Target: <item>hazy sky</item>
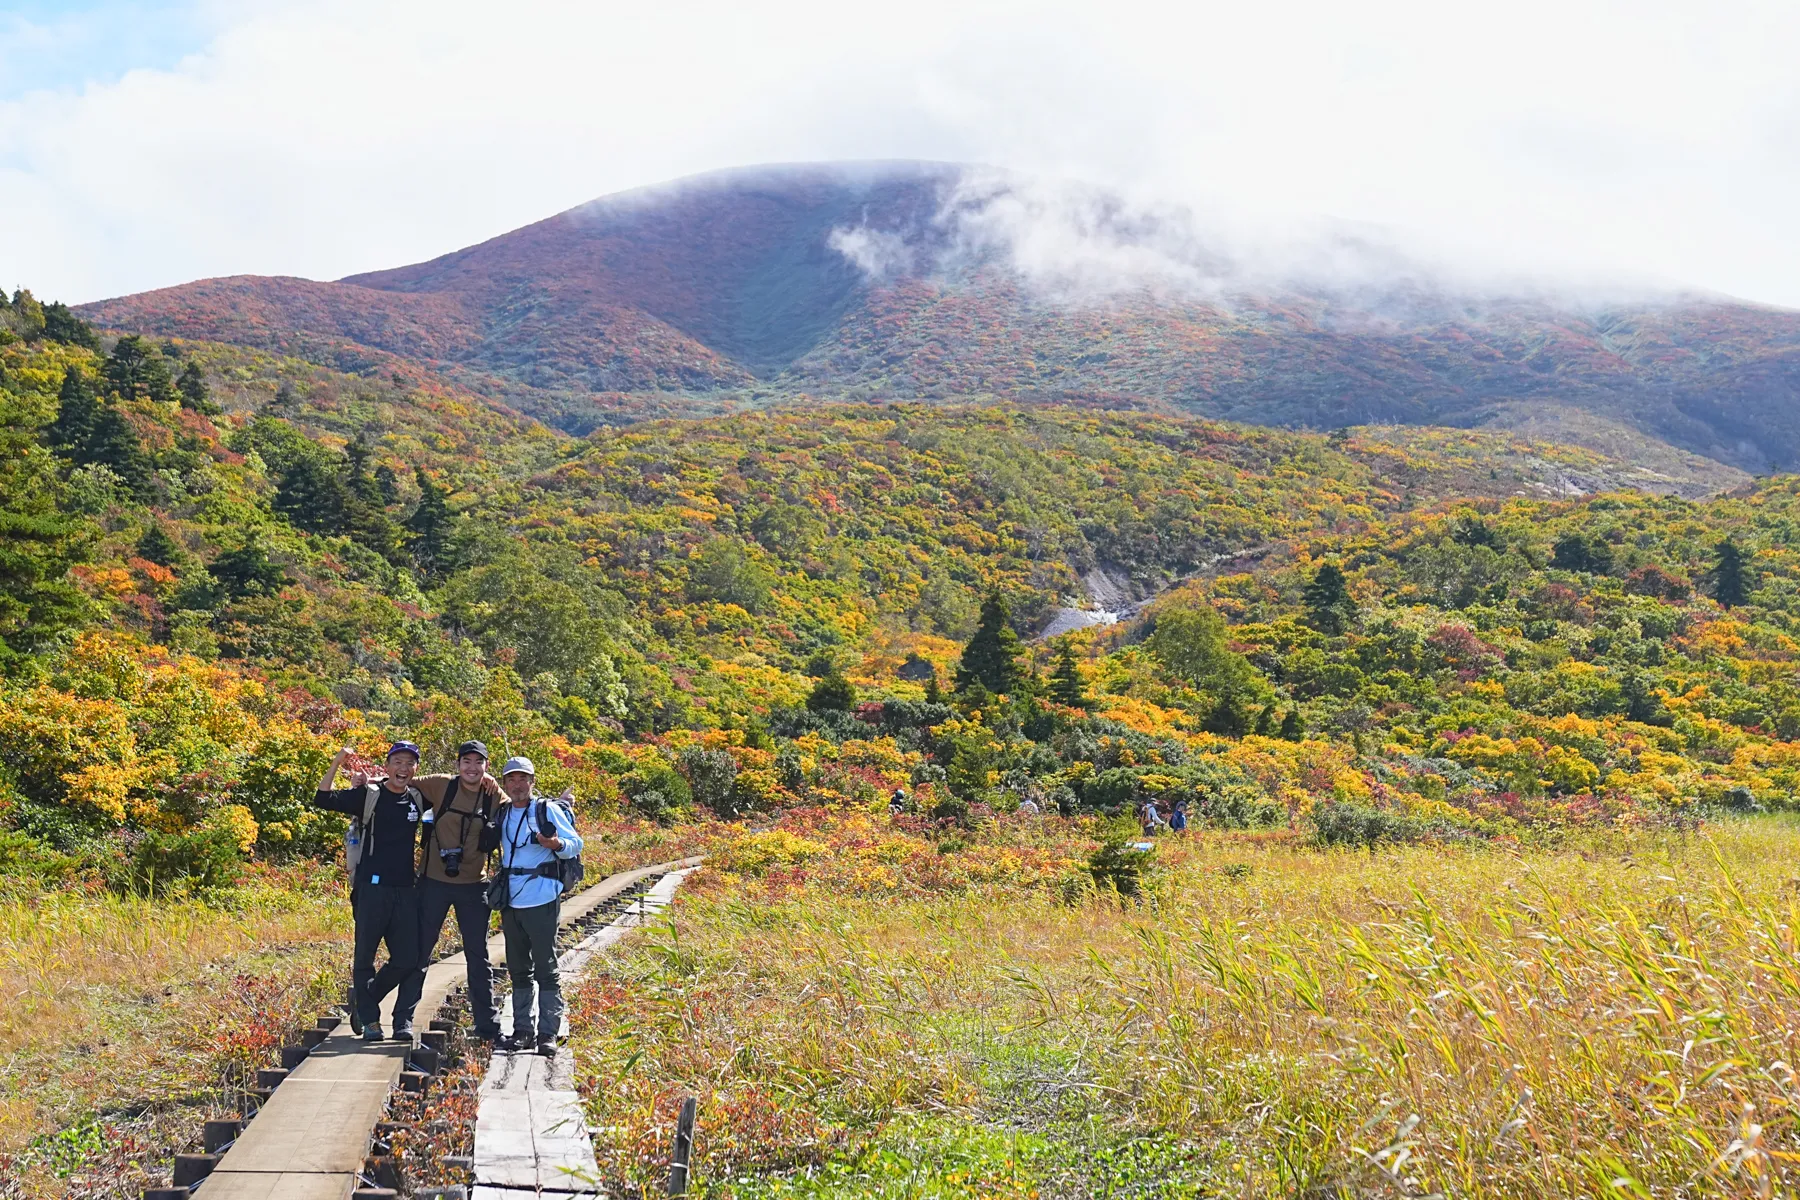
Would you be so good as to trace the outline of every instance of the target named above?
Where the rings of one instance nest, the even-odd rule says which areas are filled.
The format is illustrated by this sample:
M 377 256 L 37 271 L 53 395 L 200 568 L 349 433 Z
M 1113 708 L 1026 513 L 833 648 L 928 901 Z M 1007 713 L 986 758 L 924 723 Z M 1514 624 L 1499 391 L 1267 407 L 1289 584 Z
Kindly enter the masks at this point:
M 919 0 L 907 5 L 471 0 L 0 0 L 0 281 L 73 302 L 234 272 L 332 277 L 432 257 L 615 190 L 718 167 L 772 161 L 907 157 L 977 161 L 1114 185 L 1146 197 L 1179 199 L 1272 229 L 1325 217 L 1382 225 L 1407 242 L 1475 269 L 1677 282 L 1800 307 L 1800 3 L 1563 0 L 1052 5 Z

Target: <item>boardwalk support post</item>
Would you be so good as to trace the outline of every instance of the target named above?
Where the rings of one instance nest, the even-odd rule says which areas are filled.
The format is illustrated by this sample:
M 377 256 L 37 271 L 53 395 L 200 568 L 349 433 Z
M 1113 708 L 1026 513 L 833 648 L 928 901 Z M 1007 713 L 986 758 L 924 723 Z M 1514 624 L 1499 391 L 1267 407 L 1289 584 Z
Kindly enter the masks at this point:
M 697 1100 L 691 1096 L 684 1099 L 678 1120 L 674 1142 L 667 1193 L 672 1196 L 685 1195 L 687 1188 L 693 1131 L 696 1116 Z

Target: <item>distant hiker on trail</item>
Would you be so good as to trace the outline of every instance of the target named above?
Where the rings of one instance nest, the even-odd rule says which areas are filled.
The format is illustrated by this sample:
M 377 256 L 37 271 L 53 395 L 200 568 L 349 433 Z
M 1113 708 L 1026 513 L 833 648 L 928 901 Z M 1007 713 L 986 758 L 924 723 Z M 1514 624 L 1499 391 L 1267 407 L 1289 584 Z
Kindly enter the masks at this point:
M 352 773 L 350 788 L 334 790 L 337 775 L 352 752 L 341 749 L 321 778 L 315 802 L 319 807 L 351 816 L 351 826 L 346 838 L 346 857 L 351 876 L 354 919 L 353 982 L 350 1024 L 368 1042 L 382 1039 L 379 1003 L 417 969 L 420 957 L 418 891 L 415 878 L 415 852 L 427 804 L 412 780 L 419 761 L 418 746 L 402 740 L 391 745 L 386 758 L 386 776 L 379 784 L 371 783 L 363 771 Z M 377 947 L 385 941 L 389 958 L 378 973 L 373 966 Z M 394 1040 L 412 1040 L 411 1025 L 396 1021 Z
M 1146 800 L 1140 812 L 1140 819 L 1144 836 L 1148 837 L 1155 835 L 1164 824 L 1154 800 Z
M 1040 816 L 1041 808 L 1029 794 L 1025 794 L 1021 798 L 1016 810 L 1016 815 L 1030 817 Z
M 498 782 L 487 773 L 488 753 L 485 743 L 474 739 L 458 746 L 456 773 L 419 776 L 413 782 L 428 803 L 419 870 L 420 948 L 418 967 L 398 989 L 393 1017 L 396 1028 L 410 1027 L 422 995 L 427 970 L 449 913 L 454 910 L 462 942 L 475 1037 L 493 1044 L 502 1036 L 487 947 L 490 919 L 486 896 L 487 866 L 498 841 L 498 815 L 503 803 Z
M 1168 824 L 1172 832 L 1178 833 L 1184 833 L 1188 824 L 1186 808 L 1187 804 L 1186 800 L 1177 800 L 1174 805 Z
M 907 804 L 907 795 L 904 789 L 896 787 L 890 799 L 890 812 L 892 816 L 899 816 L 905 812 Z
M 510 802 L 500 810 L 501 863 L 490 892 L 491 906 L 500 908 L 507 969 L 512 981 L 513 1033 L 509 1049 L 528 1049 L 535 1043 L 539 1055 L 554 1058 L 564 1010 L 555 945 L 565 873 L 563 864 L 578 857 L 583 845 L 566 804 L 573 792 L 565 792 L 559 800 L 549 800 L 535 794 L 535 767 L 528 758 L 514 757 L 505 762 L 500 783 Z M 534 999 L 537 1007 L 535 1031 L 532 1024 Z

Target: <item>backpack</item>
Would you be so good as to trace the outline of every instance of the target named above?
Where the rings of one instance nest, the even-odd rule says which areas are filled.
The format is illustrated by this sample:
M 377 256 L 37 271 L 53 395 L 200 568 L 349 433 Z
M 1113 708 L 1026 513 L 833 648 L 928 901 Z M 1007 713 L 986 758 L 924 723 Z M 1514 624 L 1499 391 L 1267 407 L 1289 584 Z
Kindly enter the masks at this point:
M 372 835 L 374 816 L 383 785 L 377 780 L 365 784 L 365 796 L 363 812 L 360 816 L 353 816 L 345 835 L 345 849 L 344 860 L 351 888 L 354 896 L 357 867 L 367 851 L 369 839 Z M 405 794 L 412 803 L 422 809 L 426 806 L 423 797 L 415 787 L 408 785 Z
M 562 895 L 568 896 L 585 876 L 585 869 L 579 853 L 567 859 L 559 858 L 539 869 L 543 874 L 560 880 L 562 887 Z M 539 797 L 538 821 L 541 834 L 546 837 L 558 836 L 547 807 L 555 803 L 569 819 L 570 826 L 574 826 L 574 815 L 572 807 L 560 800 Z

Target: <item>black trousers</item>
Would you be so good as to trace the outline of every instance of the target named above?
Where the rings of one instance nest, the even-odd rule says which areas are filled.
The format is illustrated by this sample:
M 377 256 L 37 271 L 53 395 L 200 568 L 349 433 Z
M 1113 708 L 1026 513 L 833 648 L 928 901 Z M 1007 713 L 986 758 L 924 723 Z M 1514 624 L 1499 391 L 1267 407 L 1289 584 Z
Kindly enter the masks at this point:
M 512 980 L 513 1037 L 523 1040 L 555 1040 L 559 1035 L 564 1009 L 555 941 L 560 911 L 560 899 L 526 909 L 502 909 L 502 927 L 507 968 Z M 534 1006 L 537 1017 L 535 1031 L 532 1024 Z
M 366 1024 L 380 1021 L 379 1003 L 417 971 L 419 963 L 419 908 L 417 887 L 390 887 L 366 884 L 358 889 L 354 907 L 353 983 L 360 1019 Z M 388 957 L 379 972 L 373 967 L 377 949 L 385 941 Z
M 395 1025 L 412 1022 L 421 997 L 427 971 L 449 914 L 453 909 L 463 943 L 470 1003 L 476 1035 L 491 1035 L 500 1033 L 499 1012 L 494 998 L 493 975 L 487 947 L 490 911 L 486 904 L 486 885 L 476 882 L 455 885 L 426 877 L 419 884 L 419 961 L 417 969 L 400 985 L 394 1008 Z

